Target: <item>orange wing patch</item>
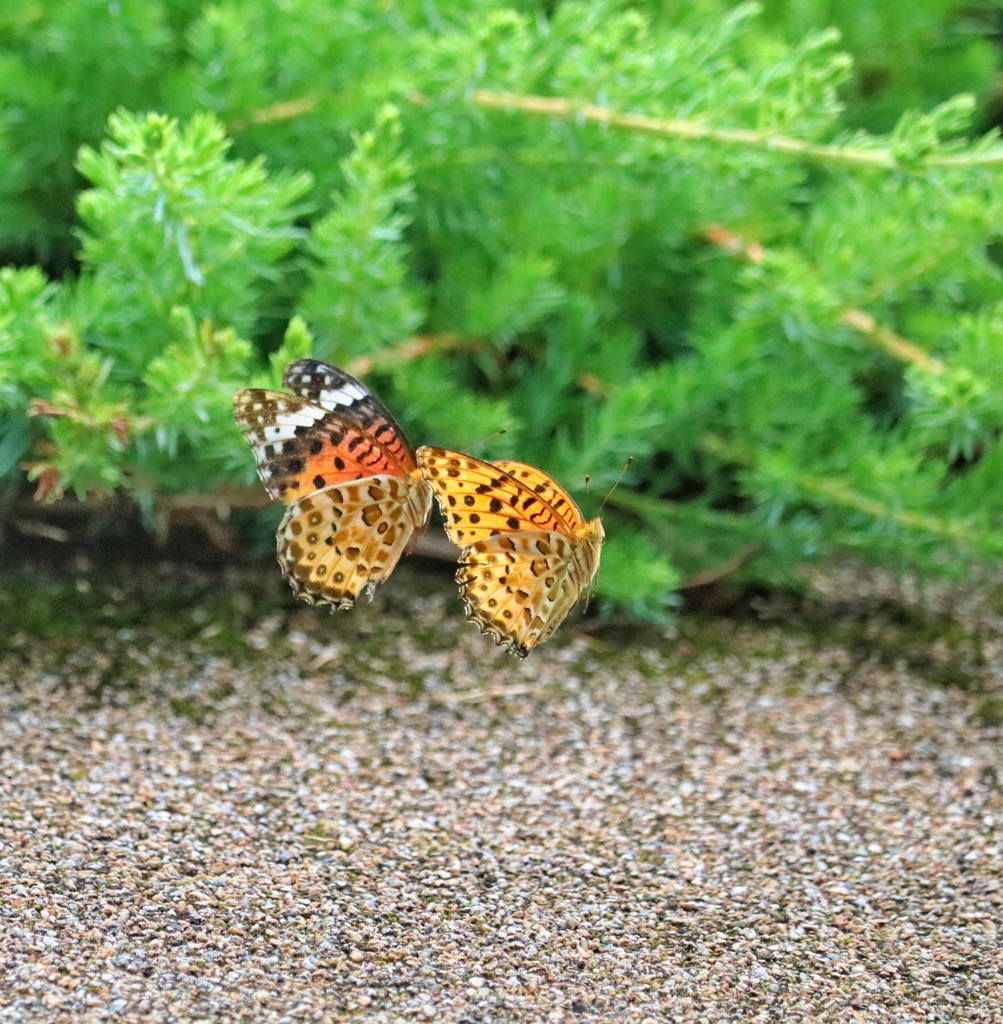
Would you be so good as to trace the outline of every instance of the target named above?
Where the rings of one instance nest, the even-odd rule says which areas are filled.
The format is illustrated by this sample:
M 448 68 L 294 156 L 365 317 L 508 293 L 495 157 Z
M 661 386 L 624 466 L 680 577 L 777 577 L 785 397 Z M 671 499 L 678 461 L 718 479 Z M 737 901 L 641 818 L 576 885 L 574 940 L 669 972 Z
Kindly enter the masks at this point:
M 531 489 L 549 504 L 554 511 L 558 513 L 568 526 L 573 529 L 584 525 L 585 520 L 573 499 L 555 480 L 536 467 L 516 461 L 500 460 L 493 464 L 518 480 L 522 485 Z
M 447 534 L 457 546 L 464 547 L 483 539 L 520 530 L 551 531 L 572 535 L 568 525 L 543 497 L 494 464 L 446 450 L 425 447 L 418 450 L 419 465 L 423 476 L 436 494 L 446 521 Z
M 378 443 L 357 427 L 299 397 L 273 391 L 249 389 L 239 392 L 235 399 L 235 418 L 252 447 L 261 479 L 271 498 L 288 502 L 330 485 L 383 473 L 407 476 L 401 464 Z
M 283 385 L 295 394 L 347 420 L 377 442 L 409 472 L 416 468 L 415 452 L 404 432 L 380 401 L 358 380 L 339 368 L 311 359 L 301 359 L 288 364 L 283 375 Z
M 523 658 L 537 644 L 550 638 L 596 574 L 604 535 L 599 519 L 586 523 L 571 497 L 552 479 L 534 467 L 512 462 L 493 464 L 455 452 L 425 447 L 417 451 L 420 470 L 435 494 L 446 521 L 446 530 L 452 541 L 462 548 L 457 576 L 468 617 L 501 644 Z

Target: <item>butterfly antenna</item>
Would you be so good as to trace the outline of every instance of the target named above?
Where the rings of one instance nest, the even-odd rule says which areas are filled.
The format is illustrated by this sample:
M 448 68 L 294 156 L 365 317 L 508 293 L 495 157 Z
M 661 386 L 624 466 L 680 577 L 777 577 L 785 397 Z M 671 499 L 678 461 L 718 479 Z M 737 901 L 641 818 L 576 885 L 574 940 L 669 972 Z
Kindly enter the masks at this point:
M 503 434 L 507 433 L 508 428 L 503 428 L 475 442 L 469 446 L 471 450 L 485 444 L 491 440 Z
M 619 485 L 633 460 L 633 456 L 629 456 L 621 473 L 616 482 L 610 490 L 601 505 L 599 511 L 601 512 L 603 507 L 604 507 L 613 493 Z

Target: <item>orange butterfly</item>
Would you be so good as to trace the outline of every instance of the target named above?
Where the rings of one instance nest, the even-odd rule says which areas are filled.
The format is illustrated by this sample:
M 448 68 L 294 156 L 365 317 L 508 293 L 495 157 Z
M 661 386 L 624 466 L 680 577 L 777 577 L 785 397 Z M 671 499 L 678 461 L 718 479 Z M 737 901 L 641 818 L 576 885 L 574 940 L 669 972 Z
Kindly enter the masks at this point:
M 511 461 L 488 462 L 444 449 L 421 447 L 416 454 L 421 472 L 434 492 L 443 513 L 449 538 L 462 549 L 457 577 L 469 619 L 518 656 L 525 657 L 534 646 L 550 638 L 597 574 L 605 533 L 599 518 L 587 523 L 572 498 L 554 480 L 533 466 Z
M 294 393 L 245 388 L 234 397 L 235 418 L 253 449 L 260 477 L 270 497 L 287 502 L 288 508 L 277 533 L 278 559 L 296 594 L 312 604 L 331 604 L 334 611 L 352 607 L 364 586 L 370 592 L 390 575 L 410 540 L 409 552 L 428 524 L 433 495 L 418 471 L 414 449 L 383 404 L 360 382 L 338 368 L 307 358 L 287 365 L 282 384 Z

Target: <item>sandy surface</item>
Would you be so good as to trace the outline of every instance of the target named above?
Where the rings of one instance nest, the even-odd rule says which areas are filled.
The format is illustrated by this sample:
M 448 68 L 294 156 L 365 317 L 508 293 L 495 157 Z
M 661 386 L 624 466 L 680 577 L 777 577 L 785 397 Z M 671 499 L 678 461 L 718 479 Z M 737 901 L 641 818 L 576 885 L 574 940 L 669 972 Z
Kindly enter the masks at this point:
M 463 1021 L 950 1022 L 1003 1020 L 1003 957 L 1000 946 L 1001 749 L 993 696 L 1001 681 L 997 622 L 982 625 L 974 655 L 968 631 L 928 639 L 928 658 L 858 629 L 844 635 L 766 621 L 687 619 L 677 635 L 638 631 L 589 635 L 572 625 L 523 663 L 495 649 L 464 622 L 446 587 L 401 572 L 374 604 L 334 618 L 249 589 L 246 577 L 150 571 L 130 580 L 78 573 L 39 595 L 22 577 L 0 583 L 0 911 L 0 1013 L 5 1021 Z M 64 631 L 51 625 L 52 601 L 72 620 Z

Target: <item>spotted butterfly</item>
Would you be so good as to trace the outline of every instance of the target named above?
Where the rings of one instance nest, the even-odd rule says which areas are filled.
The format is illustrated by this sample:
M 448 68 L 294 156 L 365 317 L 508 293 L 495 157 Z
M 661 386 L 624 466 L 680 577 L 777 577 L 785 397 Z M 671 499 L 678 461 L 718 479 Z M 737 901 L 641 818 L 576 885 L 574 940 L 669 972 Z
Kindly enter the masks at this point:
M 468 618 L 516 655 L 524 658 L 533 647 L 551 637 L 598 572 L 604 531 L 598 518 L 587 523 L 572 498 L 552 478 L 535 467 L 512 461 L 487 462 L 444 449 L 421 447 L 417 453 L 419 468 L 438 500 L 450 539 L 462 549 L 457 577 Z
M 234 397 L 235 419 L 252 447 L 260 478 L 269 496 L 289 505 L 277 533 L 278 561 L 297 595 L 312 604 L 330 604 L 335 611 L 352 607 L 364 587 L 370 592 L 390 575 L 402 554 L 413 547 L 428 524 L 433 496 L 417 467 L 415 450 L 383 404 L 359 381 L 337 368 L 309 358 L 288 364 L 282 384 L 293 393 L 245 388 Z

